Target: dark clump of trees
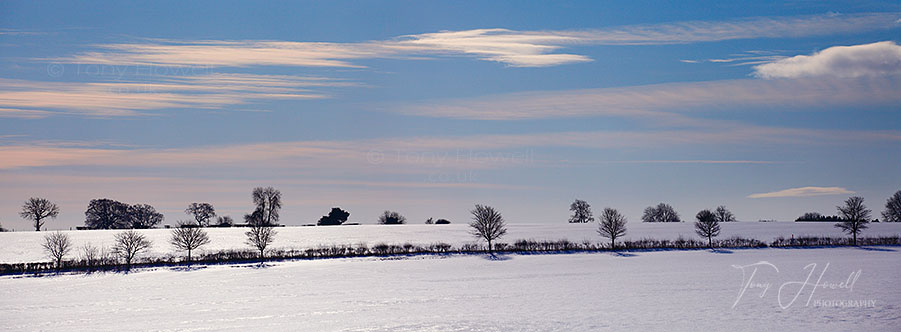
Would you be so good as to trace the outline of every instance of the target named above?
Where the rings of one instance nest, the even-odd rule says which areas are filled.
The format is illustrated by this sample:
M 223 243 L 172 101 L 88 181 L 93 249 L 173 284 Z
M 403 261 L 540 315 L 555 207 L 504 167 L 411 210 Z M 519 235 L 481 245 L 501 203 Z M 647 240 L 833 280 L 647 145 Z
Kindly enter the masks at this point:
M 647 207 L 644 211 L 642 218 L 642 222 L 681 222 L 679 215 L 674 209 L 673 207 L 665 203 L 661 203 L 654 207 Z
M 406 224 L 406 218 L 398 212 L 393 211 L 389 211 L 385 210 L 379 217 L 377 223 L 379 224 L 387 225 Z
M 700 236 L 708 239 L 708 245 L 711 249 L 713 246 L 712 238 L 718 236 L 720 232 L 720 227 L 719 222 L 716 216 L 712 211 L 706 209 L 697 213 L 696 217 L 695 228 L 696 233 Z
M 44 224 L 47 218 L 56 218 L 59 213 L 59 209 L 57 205 L 46 199 L 42 198 L 32 197 L 25 202 L 20 213 L 20 216 L 25 219 L 32 221 L 36 231 L 40 231 Z
M 426 224 L 450 224 L 450 221 L 446 219 L 441 219 L 435 220 L 432 218 L 428 218 L 425 223 Z
M 147 204 L 136 204 L 128 207 L 127 213 L 128 213 L 131 223 L 131 228 L 142 229 L 148 229 L 160 224 L 164 220 L 164 216 L 156 211 L 155 208 Z
M 322 216 L 318 221 L 317 225 L 321 226 L 330 225 L 340 225 L 344 223 L 348 220 L 350 213 L 338 207 L 333 207 L 327 216 Z
M 574 212 L 569 219 L 569 223 L 587 223 L 592 222 L 595 220 L 591 211 L 590 204 L 583 200 L 576 199 L 570 206 L 570 211 Z
M 722 205 L 716 208 L 713 212 L 715 219 L 719 222 L 732 222 L 736 221 L 735 215 L 724 206 Z
M 280 191 L 270 187 L 256 187 L 252 193 L 252 198 L 255 205 L 255 210 L 249 215 L 245 215 L 245 219 L 248 224 L 269 225 L 273 226 L 277 225 L 280 218 L 279 212 L 282 205 L 282 196 Z
M 901 222 L 901 191 L 897 191 L 897 192 L 887 199 L 885 206 L 885 210 L 882 212 L 883 220 L 887 222 Z
M 209 203 L 192 203 L 186 208 L 185 213 L 193 216 L 197 224 L 202 227 L 210 226 L 212 218 L 216 217 L 216 213 L 214 207 Z
M 234 225 L 234 221 L 232 217 L 230 216 L 221 216 L 217 217 L 216 225 L 214 226 L 219 227 L 231 227 Z
M 838 211 L 842 218 L 841 222 L 834 224 L 844 232 L 852 235 L 852 245 L 857 245 L 857 234 L 868 227 L 871 211 L 863 204 L 864 200 L 862 197 L 855 196 L 849 198 L 845 201 L 843 206 L 837 206 Z
M 473 216 L 473 221 L 469 224 L 472 229 L 471 234 L 479 238 L 487 241 L 489 254 L 492 251 L 492 242 L 506 234 L 506 227 L 505 222 L 501 214 L 492 207 L 480 205 L 477 204 L 471 212 Z
M 143 229 L 155 227 L 164 220 L 164 216 L 156 211 L 152 206 L 145 204 L 128 205 L 128 204 L 105 198 L 91 200 L 85 213 L 85 224 L 88 228 L 95 229 Z
M 835 215 L 831 216 L 826 216 L 821 214 L 817 212 L 807 212 L 802 215 L 795 220 L 796 222 L 813 221 L 823 221 L 827 222 L 840 221 L 841 219 L 840 217 Z
M 119 229 L 130 228 L 128 212 L 128 205 L 118 201 L 104 198 L 91 200 L 85 213 L 85 225 L 90 228 L 95 229 Z

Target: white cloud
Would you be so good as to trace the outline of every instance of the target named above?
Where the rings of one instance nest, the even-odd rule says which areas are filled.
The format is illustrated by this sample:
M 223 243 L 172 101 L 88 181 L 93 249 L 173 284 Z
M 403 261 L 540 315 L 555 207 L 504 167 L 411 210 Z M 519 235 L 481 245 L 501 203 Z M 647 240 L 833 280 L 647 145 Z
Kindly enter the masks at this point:
M 839 77 L 846 78 L 851 77 L 897 75 L 901 73 L 901 46 L 891 41 L 884 41 L 875 43 L 850 46 L 839 46 L 831 47 L 811 55 L 800 55 L 753 67 L 757 76 L 765 78 L 832 77 Z
M 771 192 L 754 194 L 747 196 L 749 198 L 766 198 L 789 197 L 803 197 L 829 195 L 852 194 L 856 193 L 841 187 L 801 187 L 799 188 L 793 188 Z
M 448 31 L 406 36 L 402 37 L 397 43 L 406 46 L 415 46 L 417 51 L 424 52 L 439 52 L 467 54 L 475 55 L 484 60 L 495 61 L 518 67 L 543 67 L 571 63 L 591 61 L 588 57 L 572 54 L 548 54 L 567 44 L 574 44 L 582 41 L 581 37 L 567 36 L 552 32 L 523 32 L 504 29 L 477 29 L 464 31 Z

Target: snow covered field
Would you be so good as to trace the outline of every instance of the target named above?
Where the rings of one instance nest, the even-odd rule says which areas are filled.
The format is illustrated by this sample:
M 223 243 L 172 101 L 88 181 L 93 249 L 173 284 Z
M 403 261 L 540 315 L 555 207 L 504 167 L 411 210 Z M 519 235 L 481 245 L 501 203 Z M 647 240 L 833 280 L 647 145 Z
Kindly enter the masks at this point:
M 841 331 L 846 330 L 891 331 L 901 326 L 901 266 L 901 251 L 895 247 L 878 248 L 766 249 L 719 251 L 684 251 L 502 256 L 495 259 L 477 255 L 415 256 L 398 259 L 359 258 L 276 262 L 260 269 L 249 265 L 208 266 L 189 271 L 164 268 L 141 270 L 135 273 L 74 274 L 51 277 L 0 276 L 0 331 L 134 331 L 138 330 L 245 331 L 279 330 L 302 331 L 577 331 L 614 330 L 725 331 L 773 330 Z M 750 287 L 740 299 L 739 294 L 753 268 L 735 268 L 763 261 L 773 265 L 760 264 Z M 811 271 L 810 286 L 800 287 Z M 764 283 L 771 287 L 760 297 Z
M 448 225 L 379 225 L 300 227 L 280 227 L 272 248 L 293 248 L 300 249 L 335 244 L 346 244 L 353 245 L 361 243 L 372 245 L 382 242 L 392 244 L 410 243 L 424 245 L 441 242 L 457 245 L 477 242 L 469 233 L 470 229 L 467 225 L 461 223 Z M 786 237 L 808 235 L 841 237 L 842 233 L 830 223 L 758 222 L 737 222 L 723 224 L 720 239 L 736 235 L 768 242 L 779 236 Z M 545 225 L 508 223 L 508 233 L 499 241 L 511 243 L 518 239 L 554 240 L 567 239 L 574 242 L 590 241 L 599 242 L 603 240 L 596 232 L 597 224 L 559 224 Z M 40 244 L 45 232 L 14 232 L 0 234 L 0 263 L 49 261 L 43 253 Z M 679 223 L 651 223 L 629 222 L 626 239 L 638 239 L 648 237 L 658 239 L 674 239 L 680 236 L 697 239 L 691 222 Z M 209 228 L 211 243 L 199 251 L 248 248 L 244 241 L 246 228 Z M 67 231 L 77 248 L 88 242 L 98 246 L 111 246 L 116 230 L 97 230 L 93 231 Z M 142 230 L 155 244 L 149 255 L 160 256 L 176 253 L 168 242 L 170 230 L 163 229 Z M 874 223 L 861 234 L 865 236 L 890 235 L 901 235 L 901 223 Z

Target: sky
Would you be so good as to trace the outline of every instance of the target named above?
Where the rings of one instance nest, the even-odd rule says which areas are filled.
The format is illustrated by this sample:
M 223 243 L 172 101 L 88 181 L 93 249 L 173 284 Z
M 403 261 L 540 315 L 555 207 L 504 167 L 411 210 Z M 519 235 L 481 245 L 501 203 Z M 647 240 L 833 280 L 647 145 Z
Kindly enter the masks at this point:
M 154 205 L 171 225 L 190 218 L 183 211 L 192 202 L 211 202 L 219 214 L 239 218 L 253 210 L 251 190 L 259 186 L 273 186 L 283 193 L 282 224 L 310 224 L 337 205 L 351 212 L 350 222 L 371 224 L 383 210 L 399 211 L 413 224 L 431 217 L 466 223 L 474 203 L 495 206 L 509 223 L 566 223 L 573 199 L 587 200 L 596 211 L 613 206 L 637 223 L 645 207 L 666 201 L 688 221 L 700 210 L 725 205 L 741 220 L 792 220 L 808 210 L 834 215 L 836 206 L 849 196 L 860 195 L 877 216 L 888 196 L 901 189 L 901 4 L 891 1 L 696 2 L 574 1 L 388 1 L 246 2 L 229 1 L 75 2 L 0 1 L 0 225 L 22 231 L 31 226 L 17 214 L 28 197 L 44 197 L 60 205 L 61 213 L 45 227 L 64 230 L 82 224 L 89 200 L 99 198 Z

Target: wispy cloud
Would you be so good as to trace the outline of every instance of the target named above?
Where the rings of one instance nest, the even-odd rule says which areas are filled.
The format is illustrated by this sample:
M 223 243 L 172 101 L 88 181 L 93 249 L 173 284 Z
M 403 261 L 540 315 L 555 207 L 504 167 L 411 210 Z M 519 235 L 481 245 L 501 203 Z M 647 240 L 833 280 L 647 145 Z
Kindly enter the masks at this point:
M 577 36 L 568 36 L 563 33 L 553 32 L 525 32 L 502 29 L 479 29 L 463 31 L 446 31 L 435 33 L 405 36 L 394 43 L 406 47 L 413 46 L 408 50 L 420 52 L 440 52 L 450 54 L 458 54 L 473 55 L 483 60 L 500 62 L 517 67 L 541 67 L 591 61 L 589 57 L 573 54 L 551 53 L 564 45 L 582 43 L 583 39 Z
M 820 144 L 833 145 L 881 142 L 901 142 L 901 131 L 825 131 L 788 128 L 770 128 L 747 126 L 733 126 L 700 130 L 555 132 L 547 133 L 394 138 L 338 141 L 297 141 L 163 149 L 108 146 L 102 148 L 80 145 L 14 143 L 0 146 L 0 169 L 65 166 L 184 168 L 207 169 L 212 165 L 221 168 L 274 168 L 332 170 L 339 172 L 349 169 L 365 172 L 418 172 L 439 169 L 488 169 L 502 167 L 556 164 L 556 160 L 535 158 L 530 149 L 552 147 L 566 147 L 592 149 L 654 148 L 679 146 L 742 145 L 748 146 L 798 144 Z M 735 161 L 700 160 L 673 161 L 651 160 L 641 162 L 671 163 L 753 163 L 745 160 Z
M 581 37 L 585 42 L 606 45 L 672 44 L 760 38 L 780 38 L 825 35 L 859 32 L 881 29 L 898 28 L 897 20 L 901 17 L 901 13 L 863 13 L 859 14 L 838 14 L 784 17 L 759 17 L 725 21 L 691 21 L 665 24 L 645 25 L 637 25 L 564 34 L 568 36 Z
M 0 108 L 0 118 L 8 118 L 31 119 L 38 119 L 45 118 L 49 116 L 57 114 L 58 113 L 53 112 L 38 110 L 24 109 L 4 108 Z
M 769 63 L 786 58 L 785 56 L 776 51 L 749 51 L 737 54 L 731 54 L 727 57 L 703 59 L 684 59 L 679 61 L 686 63 L 708 63 L 725 64 L 731 66 L 738 66 L 755 65 Z
M 63 63 L 122 65 L 242 67 L 253 66 L 360 67 L 353 59 L 429 57 L 438 55 L 451 56 L 472 56 L 479 59 L 498 62 L 517 67 L 541 67 L 591 61 L 588 56 L 559 52 L 562 48 L 577 45 L 639 45 L 708 42 L 739 39 L 793 37 L 848 33 L 882 29 L 897 28 L 898 13 L 869 13 L 861 14 L 750 18 L 727 21 L 695 21 L 650 25 L 636 25 L 589 30 L 523 31 L 496 28 L 438 32 L 400 36 L 392 39 L 349 43 L 248 40 L 240 41 L 209 40 L 203 41 L 186 41 L 153 39 L 140 42 L 96 45 L 97 50 L 80 53 L 72 56 L 43 59 Z
M 177 108 L 200 109 L 215 109 L 230 105 L 238 105 L 263 100 L 329 98 L 320 88 L 354 86 L 353 82 L 321 78 L 278 75 L 223 74 L 214 73 L 194 76 L 171 76 L 155 77 L 151 80 L 130 79 L 95 82 L 45 82 L 5 79 L 0 78 L 0 109 L 0 116 L 35 117 L 64 113 L 97 117 L 130 116 L 140 115 L 146 111 Z
M 676 113 L 689 113 L 697 109 L 731 109 L 748 106 L 787 109 L 795 107 L 878 105 L 901 103 L 901 84 L 896 80 L 884 78 L 862 78 L 858 79 L 736 80 L 681 83 L 673 83 L 613 88 L 528 92 L 467 99 L 424 102 L 408 105 L 397 105 L 385 106 L 384 110 L 398 113 L 421 116 L 463 119 L 496 120 L 508 120 L 596 116 L 639 117 L 655 121 L 685 121 Z
M 829 195 L 852 194 L 856 193 L 841 187 L 800 187 L 798 188 L 793 188 L 765 193 L 752 194 L 746 197 L 750 198 L 767 198 L 790 197 L 803 197 Z
M 831 47 L 810 55 L 800 55 L 755 66 L 755 74 L 760 77 L 767 78 L 831 77 L 851 77 L 897 75 L 901 74 L 901 47 L 891 40 L 869 44 Z

